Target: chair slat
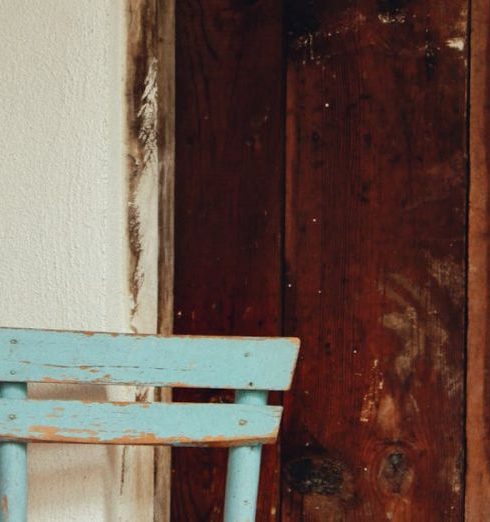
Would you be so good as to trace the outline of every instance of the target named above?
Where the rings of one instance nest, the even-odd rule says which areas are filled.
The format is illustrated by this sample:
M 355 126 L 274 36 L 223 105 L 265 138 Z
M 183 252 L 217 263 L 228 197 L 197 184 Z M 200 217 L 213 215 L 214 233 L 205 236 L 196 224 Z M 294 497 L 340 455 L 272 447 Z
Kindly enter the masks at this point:
M 229 446 L 272 443 L 277 437 L 282 408 L 274 406 L 256 406 L 236 404 L 140 403 L 92 403 L 76 401 L 0 399 L 0 440 L 23 442 L 51 442 L 101 444 L 194 446 Z
M 299 340 L 291 338 L 267 338 L 251 337 L 245 338 L 181 336 L 166 337 L 146 335 L 70 332 L 0 328 L 0 382 L 53 382 L 99 384 L 113 384 L 238 389 L 289 390 L 299 347 Z

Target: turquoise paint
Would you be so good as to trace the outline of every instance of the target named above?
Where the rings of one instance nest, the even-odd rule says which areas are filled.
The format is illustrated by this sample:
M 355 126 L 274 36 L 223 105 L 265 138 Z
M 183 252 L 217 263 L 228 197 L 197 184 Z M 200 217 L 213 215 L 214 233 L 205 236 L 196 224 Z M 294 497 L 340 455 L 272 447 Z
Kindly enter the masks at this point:
M 27 486 L 28 482 L 27 473 L 27 450 L 25 444 L 9 442 L 0 442 L 0 522 L 25 522 L 27 519 Z M 4 402 L 12 402 L 25 397 L 27 392 L 26 385 L 13 383 L 14 384 L 0 384 L 0 395 L 4 400 Z
M 299 340 L 290 338 L 253 338 L 172 336 L 168 337 L 100 333 L 88 335 L 84 333 L 2 328 L 0 332 L 0 382 L 47 382 L 51 381 L 77 383 L 146 385 L 155 386 L 274 390 L 289 389 L 299 347 Z
M 229 450 L 224 517 L 224 522 L 251 522 L 255 520 L 260 473 L 262 445 L 252 445 L 233 448 Z M 240 405 L 254 405 L 264 407 L 267 403 L 267 392 L 259 391 L 237 391 L 235 402 Z
M 8 500 L 8 510 L 0 511 L 0 522 L 25 522 L 27 509 L 27 472 L 26 445 L 17 441 L 50 441 L 117 444 L 169 444 L 177 446 L 222 445 L 232 446 L 229 457 L 224 520 L 228 522 L 252 522 L 255 518 L 260 472 L 262 444 L 275 441 L 278 432 L 282 408 L 267 405 L 267 390 L 289 389 L 299 349 L 299 340 L 290 338 L 168 337 L 13 329 L 2 328 L 0 332 L 0 383 L 0 427 L 0 448 L 0 497 Z M 140 384 L 177 387 L 237 388 L 235 404 L 91 403 L 76 401 L 26 400 L 26 385 L 18 382 L 61 382 L 107 384 Z
M 257 441 L 272 442 L 277 436 L 282 408 L 274 406 L 262 406 L 242 404 L 136 403 L 89 403 L 77 401 L 0 399 L 0 439 L 43 442 L 57 440 L 64 442 L 146 444 L 169 444 L 177 446 L 196 445 L 231 445 Z

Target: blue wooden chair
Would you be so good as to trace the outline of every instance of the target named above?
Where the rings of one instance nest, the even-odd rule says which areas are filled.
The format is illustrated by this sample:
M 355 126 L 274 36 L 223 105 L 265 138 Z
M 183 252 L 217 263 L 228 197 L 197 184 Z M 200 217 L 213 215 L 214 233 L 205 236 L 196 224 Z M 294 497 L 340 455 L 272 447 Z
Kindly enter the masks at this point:
M 27 517 L 27 468 L 26 443 L 44 442 L 141 445 L 203 446 L 230 446 L 224 516 L 226 522 L 254 521 L 260 471 L 261 445 L 276 441 L 282 410 L 280 406 L 267 406 L 267 391 L 289 389 L 299 349 L 299 340 L 288 338 L 253 338 L 172 336 L 166 337 L 120 334 L 69 332 L 0 328 L 0 522 L 24 522 Z M 52 400 L 28 400 L 26 384 L 30 382 L 43 383 L 114 384 L 177 387 L 223 388 L 236 390 L 235 404 L 157 403 L 111 403 Z

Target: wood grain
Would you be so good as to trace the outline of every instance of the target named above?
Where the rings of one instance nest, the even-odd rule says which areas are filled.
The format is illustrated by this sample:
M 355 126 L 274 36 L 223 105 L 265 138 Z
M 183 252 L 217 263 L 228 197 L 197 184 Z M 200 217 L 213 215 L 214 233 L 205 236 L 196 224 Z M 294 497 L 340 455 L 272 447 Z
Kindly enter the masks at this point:
M 284 390 L 290 387 L 299 347 L 298 339 L 253 337 L 176 336 L 167 337 L 148 335 L 0 328 L 0 382 L 38 382 L 88 384 L 114 384 L 255 390 Z
M 277 0 L 246 1 L 242 0 L 184 0 L 176 4 L 176 58 L 177 62 L 176 137 L 175 333 L 195 334 L 278 335 L 281 331 L 281 260 L 280 249 L 283 182 L 282 177 L 283 77 L 282 3 Z M 226 452 L 176 449 L 174 453 L 172 503 L 172 520 L 222 522 Z M 258 520 L 274 520 L 278 511 L 278 471 L 277 448 L 268 448 L 264 453 Z M 176 394 L 176 400 L 202 398 L 202 394 Z M 207 397 L 213 401 L 229 401 L 231 397 L 216 393 Z
M 165 186 L 162 166 L 167 158 L 172 159 L 172 151 L 162 143 L 162 136 L 168 125 L 166 106 L 160 101 L 164 98 L 170 103 L 174 102 L 163 90 L 164 82 L 172 81 L 165 68 L 168 51 L 159 44 L 163 33 L 168 26 L 160 22 L 162 0 L 126 0 L 126 41 L 127 64 L 125 83 L 126 91 L 126 105 L 127 213 L 128 269 L 129 326 L 134 333 L 157 333 L 160 313 L 159 290 L 162 286 L 165 274 L 159 273 L 160 242 L 165 243 L 165 236 L 160 233 L 161 223 L 161 185 Z M 163 492 L 168 499 L 170 491 L 170 451 L 150 448 L 128 448 L 123 449 L 121 458 L 120 491 L 124 490 L 132 482 L 128 476 L 129 470 L 140 469 L 148 478 L 149 483 L 144 486 L 147 493 L 156 500 Z M 155 400 L 166 395 L 149 388 L 136 388 L 135 393 L 137 400 Z M 167 522 L 160 514 L 169 512 L 168 503 L 155 501 L 151 509 L 154 521 Z M 165 279 L 169 292 L 173 291 L 171 284 Z M 141 483 L 134 482 L 134 488 L 143 488 Z
M 127 229 L 129 248 L 129 288 L 131 300 L 131 327 L 134 332 L 143 333 L 157 333 L 158 297 L 159 194 L 160 182 L 158 136 L 161 130 L 158 109 L 158 77 L 161 73 L 159 67 L 159 31 L 157 23 L 157 0 L 128 0 L 127 27 L 127 68 L 126 77 L 128 203 Z
M 0 440 L 27 442 L 51 442 L 90 444 L 203 446 L 234 446 L 271 443 L 276 440 L 282 409 L 277 406 L 258 406 L 231 404 L 181 404 L 40 400 L 0 399 Z
M 174 257 L 174 210 L 175 158 L 175 0 L 159 0 L 157 4 L 155 22 L 158 28 L 158 52 L 159 74 L 157 79 L 158 99 L 158 110 L 160 126 L 157 138 L 160 188 L 159 203 L 158 317 L 158 333 L 162 335 L 171 335 L 173 331 Z M 154 522 L 170 522 L 171 464 L 171 452 L 169 447 L 155 447 L 154 496 Z M 155 391 L 155 398 L 163 402 L 170 402 L 172 398 L 171 388 L 161 388 Z
M 467 1 L 440 2 L 436 0 L 334 1 L 328 2 L 288 2 L 289 33 L 287 151 L 285 332 L 302 338 L 300 364 L 293 392 L 286 395 L 283 456 L 282 521 L 461 521 L 463 514 L 463 387 L 464 381 L 466 146 Z
M 488 237 L 490 220 L 489 191 L 490 160 L 488 150 L 488 139 L 490 124 L 490 111 L 488 100 L 490 85 L 490 68 L 488 64 L 490 54 L 490 4 L 483 0 L 473 0 L 471 11 L 471 34 L 470 125 L 470 175 L 469 242 L 468 301 L 468 364 L 467 387 L 467 455 L 466 490 L 466 521 L 477 522 L 490 519 L 490 505 L 488 501 L 490 489 L 490 447 L 488 442 L 490 431 L 490 419 L 487 412 L 490 401 L 490 388 L 488 376 L 490 369 L 490 335 L 488 319 L 490 310 L 489 281 L 488 276 L 490 268 L 489 247 Z

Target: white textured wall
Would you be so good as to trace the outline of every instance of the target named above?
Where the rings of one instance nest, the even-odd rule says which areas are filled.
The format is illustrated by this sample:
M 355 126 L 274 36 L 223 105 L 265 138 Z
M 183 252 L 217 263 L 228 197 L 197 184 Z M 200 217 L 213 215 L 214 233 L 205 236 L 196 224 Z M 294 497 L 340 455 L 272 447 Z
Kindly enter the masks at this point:
M 0 326 L 127 331 L 130 325 L 127 273 L 125 139 L 124 80 L 125 70 L 125 0 L 0 0 L 0 148 L 1 152 L 0 185 Z M 145 521 L 151 519 L 151 454 L 116 448 L 44 445 L 30 448 L 30 521 Z M 38 387 L 32 393 L 36 396 L 93 396 L 93 391 Z

